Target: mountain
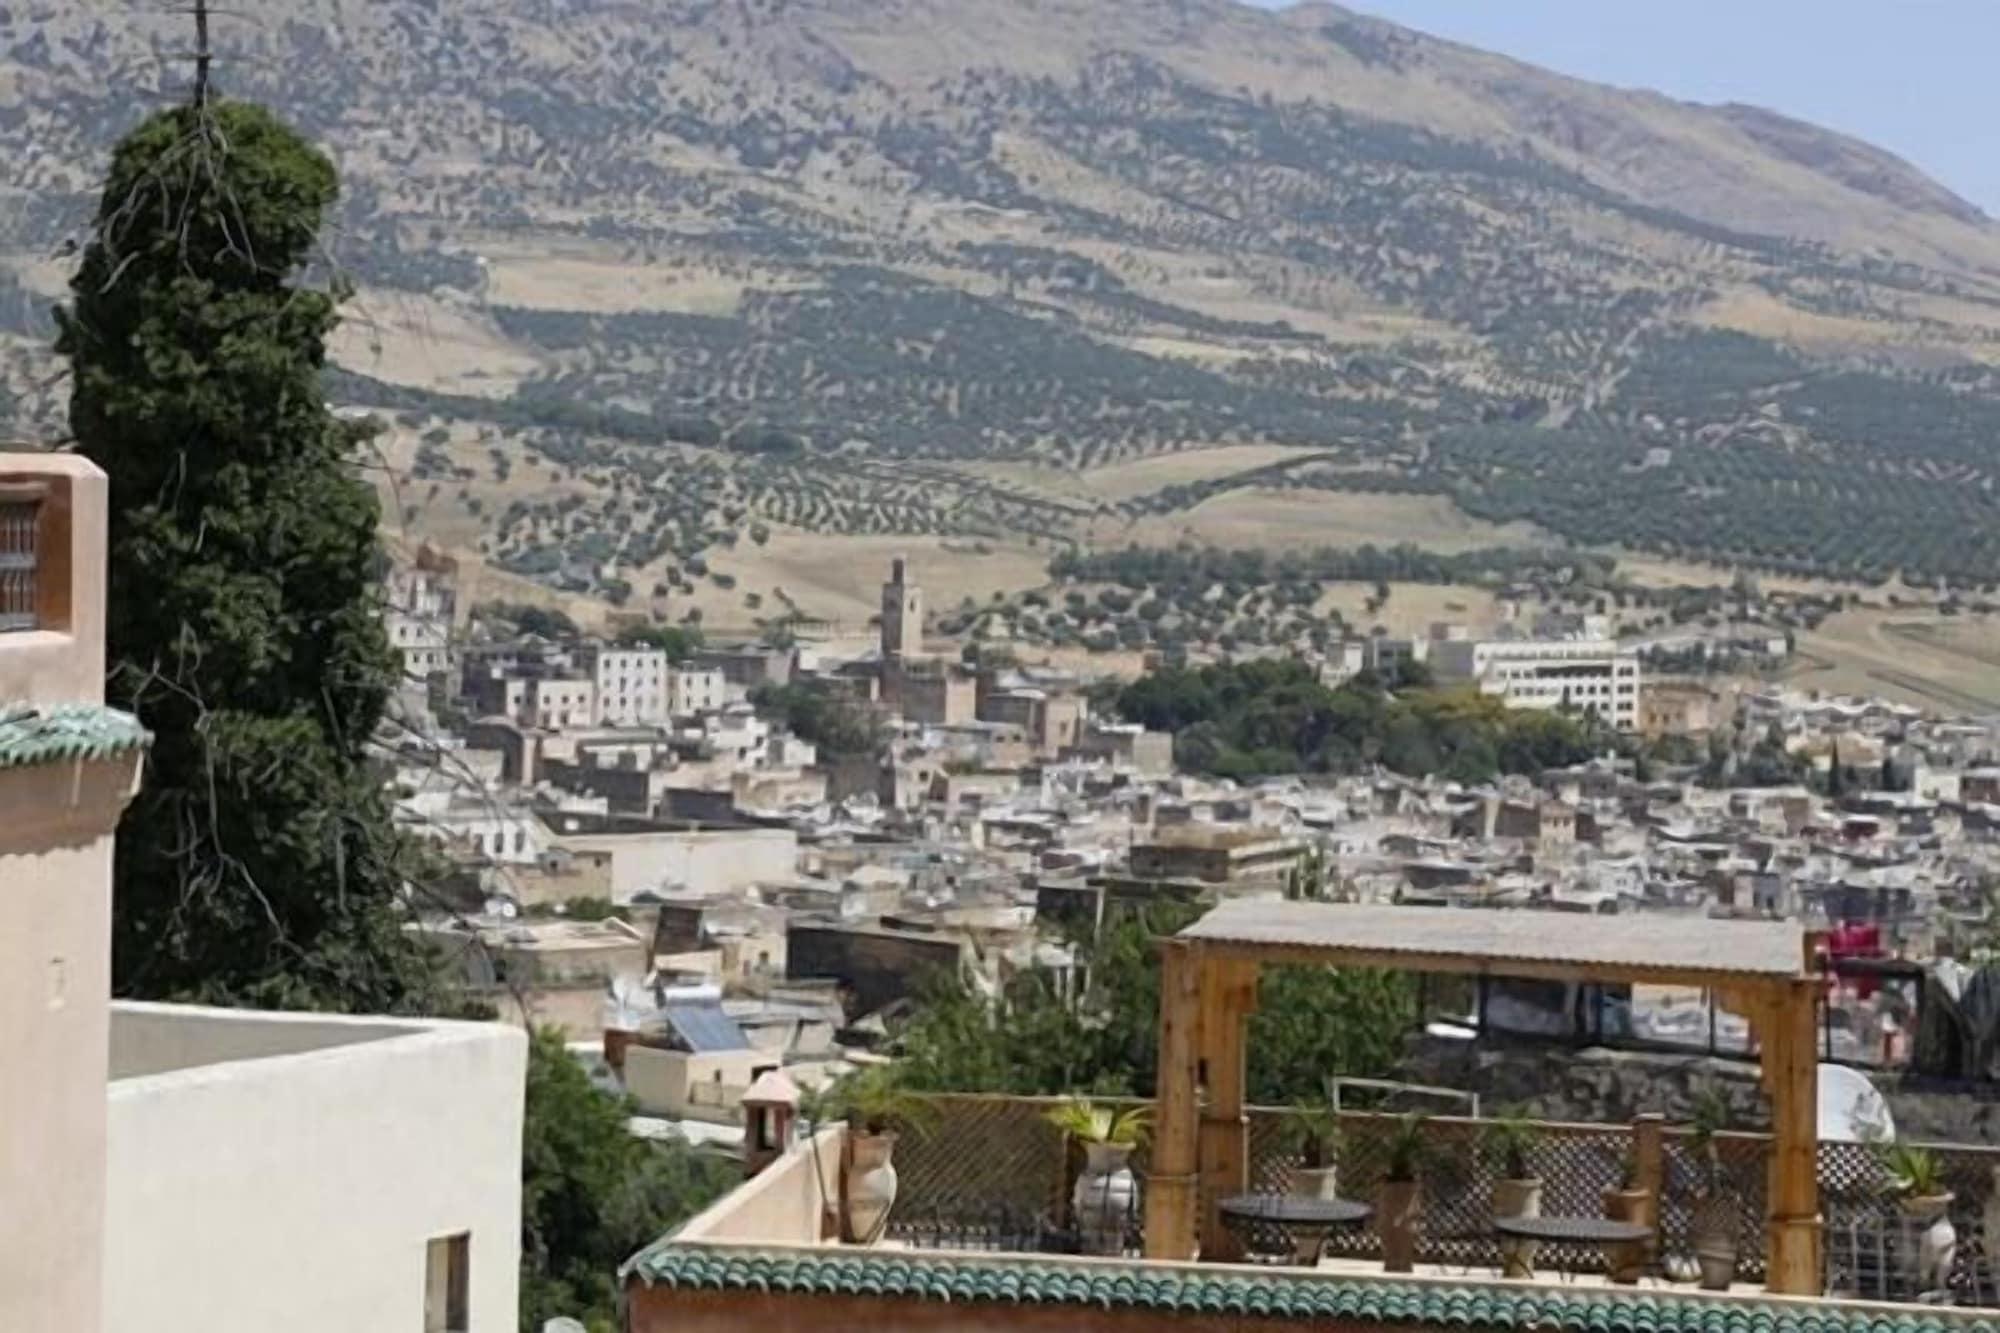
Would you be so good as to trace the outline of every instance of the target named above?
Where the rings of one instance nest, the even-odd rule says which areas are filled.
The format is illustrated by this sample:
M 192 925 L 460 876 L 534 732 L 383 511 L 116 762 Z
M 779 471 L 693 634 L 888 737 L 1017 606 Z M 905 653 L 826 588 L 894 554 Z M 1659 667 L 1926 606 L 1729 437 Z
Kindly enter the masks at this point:
M 1173 511 L 1232 485 L 1443 494 L 1478 518 L 1532 521 L 1563 536 L 1803 572 L 1988 582 L 2000 577 L 1990 446 L 2000 426 L 1991 367 L 2000 344 L 2000 230 L 1967 202 L 1881 149 L 1755 107 L 1705 107 L 1574 80 L 1317 2 L 1274 13 L 1223 0 L 277 0 L 217 22 L 221 87 L 274 105 L 329 147 L 348 182 L 334 263 L 361 283 L 358 317 L 338 349 L 343 396 L 417 420 L 480 424 L 483 451 L 526 450 L 574 474 L 655 483 L 671 461 L 682 484 L 579 554 L 580 529 L 519 498 L 475 525 L 523 573 L 608 565 L 643 573 L 756 523 L 866 531 L 1065 531 L 1066 506 L 967 469 L 1000 459 L 1078 471 L 1168 450 L 1257 442 L 1297 447 L 1283 463 L 1118 501 L 1128 513 Z M 46 434 L 60 404 L 33 343 L 109 144 L 145 99 L 183 79 L 184 17 L 38 4 L 0 7 L 0 144 L 14 165 L 0 222 L 14 417 Z M 425 471 L 471 484 L 487 474 L 438 444 Z

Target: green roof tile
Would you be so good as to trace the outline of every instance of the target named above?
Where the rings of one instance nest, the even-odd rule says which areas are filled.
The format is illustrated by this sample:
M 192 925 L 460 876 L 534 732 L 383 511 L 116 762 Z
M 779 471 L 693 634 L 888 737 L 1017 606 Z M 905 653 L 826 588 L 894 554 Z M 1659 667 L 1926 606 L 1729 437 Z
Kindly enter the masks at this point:
M 77 704 L 42 706 L 0 703 L 0 770 L 67 761 L 101 759 L 144 748 L 150 742 L 151 736 L 132 715 L 101 706 Z
M 1890 1318 L 1877 1310 L 1824 1305 L 1809 1313 L 1778 1303 L 1728 1301 L 1687 1292 L 1583 1293 L 1549 1289 L 1509 1290 L 1492 1286 L 1397 1282 L 1352 1275 L 1225 1273 L 1195 1268 L 1123 1269 L 1043 1257 L 998 1256 L 990 1260 L 904 1251 L 723 1249 L 669 1239 L 628 1260 L 623 1276 L 657 1287 L 882 1296 L 922 1301 L 1094 1306 L 1291 1318 L 1360 1319 L 1379 1323 L 1595 1333 L 2000 1333 L 2000 1323 L 1975 1316 L 1914 1315 Z

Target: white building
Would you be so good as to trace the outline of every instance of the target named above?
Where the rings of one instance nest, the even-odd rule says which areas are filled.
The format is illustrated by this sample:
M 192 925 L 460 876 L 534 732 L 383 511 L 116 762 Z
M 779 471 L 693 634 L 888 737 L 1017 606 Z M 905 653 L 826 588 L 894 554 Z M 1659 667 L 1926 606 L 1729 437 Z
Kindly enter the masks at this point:
M 667 712 L 674 718 L 692 717 L 722 709 L 727 701 L 728 681 L 721 670 L 683 666 L 669 669 L 667 676 Z
M 591 679 L 595 687 L 595 714 L 592 721 L 598 725 L 657 725 L 665 722 L 671 714 L 668 683 L 669 669 L 667 654 L 661 649 L 626 647 L 591 646 L 578 651 L 577 662 L 582 674 Z
M 456 609 L 455 564 L 424 549 L 414 564 L 392 566 L 385 587 L 384 628 L 391 645 L 399 655 L 406 679 L 421 680 L 452 670 L 451 636 Z
M 509 1333 L 518 1326 L 519 1180 L 526 1049 L 524 1033 L 508 1025 L 275 1013 L 122 1003 L 110 1007 L 109 1122 L 104 1225 L 104 1329 L 109 1333 L 202 1329 L 207 1333 L 347 1333 L 365 1328 Z
M 701 734 L 706 745 L 714 756 L 742 766 L 752 765 L 766 750 L 772 734 L 770 723 L 746 705 L 708 716 L 703 719 Z
M 510 688 L 518 683 L 521 687 L 520 710 L 512 715 L 518 723 L 547 730 L 561 730 L 594 726 L 598 703 L 598 693 L 594 682 L 587 678 L 546 678 L 507 683 Z
M 1431 641 L 1428 661 L 1439 682 L 1475 682 L 1482 692 L 1500 697 L 1509 707 L 1548 710 L 1566 707 L 1580 713 L 1592 711 L 1618 730 L 1636 730 L 1639 723 L 1640 668 L 1637 655 L 1609 639 L 1462 639 Z

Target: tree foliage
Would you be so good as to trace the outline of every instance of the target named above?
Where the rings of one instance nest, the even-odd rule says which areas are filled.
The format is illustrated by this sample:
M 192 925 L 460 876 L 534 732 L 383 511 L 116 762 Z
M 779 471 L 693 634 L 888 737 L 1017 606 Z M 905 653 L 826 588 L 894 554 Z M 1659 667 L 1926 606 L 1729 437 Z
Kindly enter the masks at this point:
M 560 1031 L 548 1027 L 532 1034 L 528 1070 L 523 1162 L 521 1327 L 524 1333 L 537 1333 L 547 1319 L 564 1314 L 582 1320 L 593 1333 L 610 1333 L 616 1326 L 618 1267 L 634 1253 L 729 1190 L 739 1176 L 726 1160 L 702 1153 L 683 1140 L 650 1142 L 633 1137 L 626 1128 L 633 1104 L 598 1089 L 567 1050 Z
M 1044 972 L 1017 976 L 998 1006 L 975 994 L 955 978 L 940 978 L 899 1039 L 911 1086 L 931 1091 L 1150 1096 L 1156 1084 L 1160 971 L 1154 938 L 1191 922 L 1201 909 L 1191 904 L 1164 904 L 1108 922 L 1097 939 L 1079 947 L 1090 981 L 1083 996 L 1065 1001 Z M 1327 1075 L 1383 1076 L 1395 1072 L 1403 1037 L 1415 1020 L 1414 995 L 1407 976 L 1359 969 L 1266 968 L 1248 1036 L 1249 1093 L 1259 1101 L 1277 1105 L 1318 1095 Z
M 678 664 L 686 661 L 703 646 L 704 636 L 697 627 L 651 624 L 629 628 L 621 633 L 619 642 L 623 645 L 657 649 L 665 652 L 670 662 Z
M 816 746 L 827 756 L 873 754 L 882 742 L 882 730 L 876 718 L 867 709 L 847 699 L 795 684 L 778 686 L 762 686 L 752 691 L 751 700 L 762 714 L 776 718 L 792 733 Z
M 430 969 L 402 933 L 398 900 L 415 851 L 393 832 L 386 799 L 363 757 L 396 676 L 379 618 L 377 502 L 352 468 L 363 430 L 328 413 L 318 380 L 340 293 L 301 284 L 338 182 L 328 159 L 258 107 L 225 103 L 171 109 L 149 118 L 116 148 L 90 240 L 59 321 L 59 345 L 72 367 L 71 419 L 79 449 L 110 477 L 108 698 L 140 716 L 155 735 L 146 780 L 121 825 L 116 858 L 115 982 L 122 993 L 269 1005 L 391 1010 L 427 1004 Z
M 1530 772 L 1589 759 L 1606 739 L 1588 718 L 1506 708 L 1493 698 L 1468 691 L 1419 689 L 1392 695 L 1364 677 L 1337 689 L 1324 686 L 1309 668 L 1295 661 L 1262 660 L 1196 668 L 1165 668 L 1142 677 L 1121 691 L 1115 707 L 1126 720 L 1177 734 L 1176 759 L 1186 767 L 1223 776 L 1248 777 L 1297 772 L 1350 772 L 1377 763 L 1407 774 L 1439 773 L 1466 782 L 1484 781 L 1501 772 Z

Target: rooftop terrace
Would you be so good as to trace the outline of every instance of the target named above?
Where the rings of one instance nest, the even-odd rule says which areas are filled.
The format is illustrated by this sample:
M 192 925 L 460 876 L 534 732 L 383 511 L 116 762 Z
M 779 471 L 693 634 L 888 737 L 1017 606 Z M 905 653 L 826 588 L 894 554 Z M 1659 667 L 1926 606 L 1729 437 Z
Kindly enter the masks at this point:
M 1495 1169 L 1478 1147 L 1490 1122 L 1438 1116 L 1425 1122 L 1434 1164 L 1426 1171 L 1416 1272 L 1383 1274 L 1380 1237 L 1373 1225 L 1330 1233 L 1325 1254 L 1310 1268 L 1293 1264 L 1287 1236 L 1254 1227 L 1247 1237 L 1250 1263 L 1144 1260 L 1144 1200 L 1132 1207 L 1120 1255 L 1079 1255 L 1070 1195 L 1080 1156 L 1046 1117 L 1053 1099 L 948 1095 L 933 1099 L 938 1115 L 930 1131 L 901 1137 L 895 1156 L 901 1184 L 885 1237 L 872 1247 L 843 1243 L 833 1235 L 847 1131 L 839 1124 L 802 1139 L 763 1172 L 625 1266 L 634 1333 L 726 1327 L 732 1318 L 767 1327 L 1092 1327 L 1175 1319 L 1177 1328 L 1243 1329 L 1245 1318 L 1384 1328 L 1422 1325 L 1610 1333 L 1838 1333 L 1994 1327 L 1986 1314 L 1958 1306 L 2000 1300 L 1978 1242 L 2000 1149 L 1939 1146 L 1963 1241 L 1946 1290 L 1917 1292 L 1908 1273 L 1909 1231 L 1882 1190 L 1880 1157 L 1862 1144 L 1820 1144 L 1827 1264 L 1818 1296 L 1780 1296 L 1765 1292 L 1761 1232 L 1771 1140 L 1762 1134 L 1723 1134 L 1718 1157 L 1741 1224 L 1738 1281 L 1725 1293 L 1668 1278 L 1692 1259 L 1696 1204 L 1705 1171 L 1684 1129 L 1649 1120 L 1630 1125 L 1540 1124 L 1531 1164 L 1544 1183 L 1543 1214 L 1597 1218 L 1624 1157 L 1635 1153 L 1658 1194 L 1652 1253 L 1636 1286 L 1610 1285 L 1600 1245 L 1543 1246 L 1532 1279 L 1503 1279 L 1493 1212 Z M 1252 1191 L 1281 1196 L 1298 1186 L 1293 1110 L 1251 1107 Z M 1340 1195 L 1370 1200 L 1383 1178 L 1386 1115 L 1344 1114 Z M 1142 1193 L 1150 1163 L 1143 1147 L 1133 1158 Z

